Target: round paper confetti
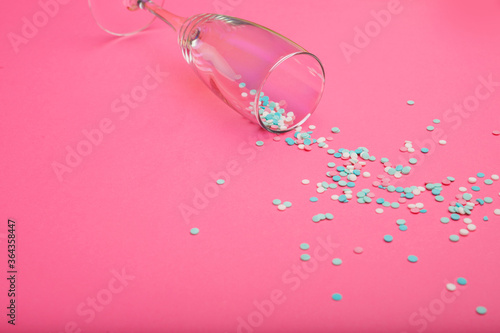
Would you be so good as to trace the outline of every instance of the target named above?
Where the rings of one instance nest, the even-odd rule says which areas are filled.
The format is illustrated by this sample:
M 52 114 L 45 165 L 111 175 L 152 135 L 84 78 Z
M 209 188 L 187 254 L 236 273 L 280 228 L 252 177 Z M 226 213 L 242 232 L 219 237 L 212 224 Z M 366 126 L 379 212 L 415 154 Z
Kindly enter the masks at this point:
M 309 254 L 302 254 L 300 257 L 300 259 L 303 261 L 307 261 L 311 259 L 309 258 L 311 258 Z
M 191 234 L 193 235 L 197 235 L 199 233 L 199 229 L 197 228 L 192 228 L 190 231 Z
M 418 257 L 414 255 L 409 255 L 408 257 L 408 261 L 414 263 L 418 261 Z
M 332 296 L 332 299 L 336 301 L 340 301 L 342 299 L 342 295 L 338 293 L 334 293 Z
M 304 250 L 308 250 L 310 248 L 309 244 L 305 243 L 301 243 L 300 245 L 300 249 Z
M 457 287 L 456 286 L 456 285 L 452 283 L 450 283 L 446 284 L 446 286 L 447 290 L 451 291 L 455 291 Z
M 333 265 L 334 265 L 338 266 L 342 264 L 342 260 L 339 258 L 334 258 L 332 261 Z
M 219 185 L 223 185 L 225 182 L 225 180 L 221 179 L 219 179 L 215 182 Z
M 483 315 L 487 313 L 487 309 L 486 308 L 482 306 L 478 306 L 476 309 L 476 312 L 481 315 Z

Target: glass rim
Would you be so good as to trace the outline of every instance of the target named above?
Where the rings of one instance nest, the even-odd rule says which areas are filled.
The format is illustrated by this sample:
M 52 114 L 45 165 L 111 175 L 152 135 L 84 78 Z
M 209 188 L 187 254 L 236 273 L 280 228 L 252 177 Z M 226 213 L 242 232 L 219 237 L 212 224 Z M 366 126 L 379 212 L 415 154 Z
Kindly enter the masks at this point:
M 313 113 L 316 109 L 322 97 L 324 91 L 325 81 L 325 71 L 322 63 L 319 58 L 315 55 L 305 50 L 299 51 L 288 54 L 279 59 L 270 69 L 267 73 L 259 87 L 257 91 L 256 96 L 254 102 L 254 111 L 257 121 L 262 128 L 274 134 L 279 134 L 288 132 L 293 130 L 304 123 Z M 297 123 L 290 127 L 285 130 L 274 130 L 264 125 L 259 114 L 258 105 L 260 97 L 262 90 L 271 74 L 275 71 L 275 69 L 286 61 L 298 55 L 307 55 L 313 57 L 318 63 L 321 69 L 323 77 L 323 81 L 321 91 L 318 97 L 314 106 L 306 116 Z

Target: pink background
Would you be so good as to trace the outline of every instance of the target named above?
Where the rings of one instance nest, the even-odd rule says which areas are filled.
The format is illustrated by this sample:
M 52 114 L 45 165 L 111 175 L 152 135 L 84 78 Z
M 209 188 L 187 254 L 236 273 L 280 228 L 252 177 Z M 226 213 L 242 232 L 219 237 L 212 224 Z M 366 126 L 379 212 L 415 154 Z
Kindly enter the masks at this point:
M 399 13 L 348 60 L 341 50 L 342 43 L 354 44 L 355 27 L 362 29 L 374 19 L 370 11 L 387 9 L 388 1 L 334 0 L 309 1 L 220 0 L 228 5 L 224 13 L 257 22 L 286 35 L 323 59 L 328 84 L 321 104 L 308 123 L 317 125 L 314 137 L 334 135 L 330 149 L 367 147 L 378 160 L 365 168 L 373 177 L 358 180 L 354 193 L 365 187 L 393 202 L 398 197 L 370 186 L 382 169 L 380 158 L 406 162 L 409 155 L 398 151 L 406 139 L 417 147 L 428 142 L 432 148 L 399 184 L 406 187 L 453 176 L 458 180 L 442 192 L 446 202 L 437 203 L 428 191 L 411 202 L 424 202 L 428 214 L 411 215 L 405 205 L 376 214 L 379 205 L 342 204 L 329 198 L 340 189 L 316 194 L 316 182 L 326 180 L 327 162 L 335 160 L 317 145 L 310 153 L 272 140 L 272 136 L 229 109 L 205 88 L 181 57 L 173 31 L 159 21 L 142 34 L 120 39 L 105 34 L 95 25 L 85 1 L 69 1 L 15 53 L 7 34 L 21 34 L 23 16 L 31 20 L 42 9 L 37 1 L 10 1 L 0 13 L 1 46 L 0 51 L 0 156 L 0 258 L 1 276 L 7 276 L 7 218 L 17 222 L 17 326 L 6 325 L 7 280 L 0 281 L 1 332 L 9 332 L 493 332 L 500 331 L 500 218 L 492 213 L 499 206 L 500 181 L 488 186 L 479 181 L 482 191 L 473 193 L 475 197 L 492 196 L 494 203 L 476 208 L 471 216 L 478 229 L 454 244 L 447 239 L 466 225 L 462 222 L 439 223 L 460 186 L 468 186 L 466 179 L 479 172 L 500 174 L 500 137 L 491 134 L 499 128 L 500 85 L 471 112 L 452 113 L 454 105 L 473 100 L 482 76 L 500 83 L 500 1 L 401 1 Z M 51 164 L 65 162 L 67 145 L 73 149 L 86 138 L 82 132 L 95 129 L 108 119 L 112 130 L 82 160 L 59 180 Z M 149 66 L 169 75 L 127 114 L 113 111 L 113 102 L 142 84 Z M 181 15 L 216 11 L 218 2 L 186 0 L 167 4 L 169 9 Z M 233 173 L 225 186 L 216 187 L 217 194 L 197 208 L 192 207 L 197 192 L 209 188 L 229 164 Z M 440 147 L 425 128 L 436 118 L 441 119 L 440 134 L 449 144 Z M 469 283 L 453 293 L 443 291 L 447 282 L 463 276 Z M 294 205 L 282 213 L 270 202 L 277 197 Z M 313 224 L 311 216 L 330 211 L 335 219 Z M 304 268 L 298 256 L 305 252 L 314 257 Z M 396 219 L 407 219 L 408 231 L 397 230 Z M 328 254 L 320 247 L 328 238 L 335 244 Z M 189 205 L 196 213 L 184 219 L 180 211 Z M 483 317 L 474 312 L 480 304 L 489 310 Z M 413 265 L 405 259 L 411 254 L 418 255 L 419 262 Z M 129 279 L 121 282 L 114 276 L 123 270 Z M 335 256 L 344 259 L 341 267 L 330 264 Z M 386 233 L 395 236 L 391 245 L 381 239 Z M 302 241 L 311 244 L 309 252 L 298 249 Z M 339 303 L 330 298 L 336 291 L 344 296 Z M 98 311 L 86 304 L 98 297 Z M 355 246 L 364 247 L 363 255 L 352 253 Z M 201 229 L 196 237 L 188 233 L 193 226 Z M 331 135 L 333 125 L 341 128 L 341 134 Z M 255 302 L 268 308 L 264 317 Z M 259 137 L 266 141 L 263 147 L 254 146 Z M 408 98 L 416 101 L 413 107 L 405 105 Z M 311 179 L 311 185 L 301 185 L 303 178 Z M 320 197 L 316 204 L 307 199 L 312 196 Z M 298 267 L 310 273 L 293 273 Z M 268 305 L 278 295 L 279 304 Z

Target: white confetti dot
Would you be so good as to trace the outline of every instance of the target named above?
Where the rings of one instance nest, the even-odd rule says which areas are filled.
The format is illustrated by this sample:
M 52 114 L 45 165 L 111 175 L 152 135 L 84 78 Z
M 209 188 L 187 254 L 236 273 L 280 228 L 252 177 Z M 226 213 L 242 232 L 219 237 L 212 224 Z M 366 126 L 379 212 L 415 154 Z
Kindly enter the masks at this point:
M 469 234 L 469 230 L 465 229 L 460 229 L 459 233 L 461 234 L 459 235 L 466 236 Z
M 446 284 L 446 286 L 447 290 L 451 291 L 455 291 L 456 289 L 456 285 L 452 283 L 450 283 Z

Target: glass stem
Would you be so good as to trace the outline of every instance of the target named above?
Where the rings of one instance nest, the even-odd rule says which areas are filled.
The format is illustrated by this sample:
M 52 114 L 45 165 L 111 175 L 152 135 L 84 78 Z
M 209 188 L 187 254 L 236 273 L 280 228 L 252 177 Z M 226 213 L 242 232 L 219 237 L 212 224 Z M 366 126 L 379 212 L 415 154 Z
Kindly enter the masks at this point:
M 143 9 L 147 10 L 151 13 L 159 18 L 173 28 L 177 32 L 185 21 L 186 18 L 175 15 L 159 6 L 150 0 L 138 0 L 138 6 Z

